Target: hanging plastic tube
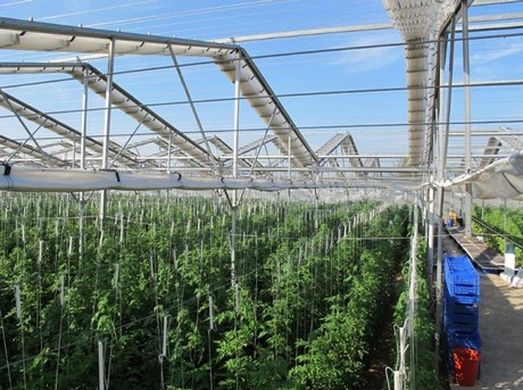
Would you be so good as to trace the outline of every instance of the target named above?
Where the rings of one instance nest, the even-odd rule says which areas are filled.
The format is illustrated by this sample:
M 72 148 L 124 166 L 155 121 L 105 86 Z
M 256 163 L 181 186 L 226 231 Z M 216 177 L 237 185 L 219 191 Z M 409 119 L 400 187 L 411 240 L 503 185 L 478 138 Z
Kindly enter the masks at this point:
M 115 268 L 114 276 L 114 280 L 113 284 L 115 289 L 118 289 L 119 283 L 120 263 L 116 263 Z
M 25 226 L 23 223 L 21 226 L 21 229 L 22 241 L 24 245 L 26 242 L 26 237 Z
M 163 318 L 163 330 L 162 349 L 162 358 L 167 357 L 167 351 L 168 331 L 168 318 L 169 317 L 165 316 Z
M 15 285 L 15 298 L 16 312 L 16 316 L 19 322 L 20 321 L 22 320 L 22 315 L 21 298 L 20 285 L 16 284 L 18 285 Z
M 60 277 L 60 294 L 59 296 L 60 300 L 60 304 L 63 308 L 64 305 L 65 299 L 65 282 L 64 277 L 62 274 Z
M 210 293 L 208 296 L 209 316 L 209 328 L 211 331 L 215 330 L 214 321 L 214 308 L 213 297 Z
M 98 352 L 99 384 L 99 390 L 105 390 L 105 371 L 104 352 L 104 346 L 103 341 L 99 340 L 98 341 Z
M 124 239 L 124 219 L 123 214 L 124 213 L 120 214 L 120 232 L 119 243 L 122 244 Z
M 69 257 L 71 257 L 73 252 L 73 237 L 71 236 L 69 236 L 68 248 L 67 255 Z
M 43 243 L 44 243 L 41 239 L 39 242 L 38 260 L 38 264 L 40 264 L 42 263 L 43 253 Z

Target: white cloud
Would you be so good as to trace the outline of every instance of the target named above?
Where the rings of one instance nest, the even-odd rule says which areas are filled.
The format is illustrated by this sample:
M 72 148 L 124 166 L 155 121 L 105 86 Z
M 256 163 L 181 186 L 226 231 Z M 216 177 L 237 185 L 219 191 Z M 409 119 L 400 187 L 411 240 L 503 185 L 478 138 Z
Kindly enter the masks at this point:
M 518 54 L 523 52 L 523 42 L 511 42 L 505 47 L 493 50 L 486 51 L 477 53 L 472 56 L 471 62 L 475 64 L 485 64 L 493 62 L 513 55 Z
M 397 60 L 402 56 L 403 51 L 402 47 L 394 46 L 387 46 L 383 47 L 376 47 L 344 51 L 340 56 L 333 64 L 340 64 L 347 65 L 349 71 L 353 72 L 382 69 Z M 400 41 L 394 36 L 387 34 L 388 35 L 378 37 L 364 38 L 351 41 L 345 46 L 369 46 L 385 44 Z

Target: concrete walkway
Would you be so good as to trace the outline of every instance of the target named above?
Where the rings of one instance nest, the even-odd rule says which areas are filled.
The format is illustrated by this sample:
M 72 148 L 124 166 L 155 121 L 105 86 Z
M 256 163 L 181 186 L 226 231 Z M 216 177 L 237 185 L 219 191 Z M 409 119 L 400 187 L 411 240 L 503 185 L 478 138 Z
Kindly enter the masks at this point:
M 481 376 L 476 386 L 468 388 L 477 390 L 498 389 L 523 389 L 523 289 L 510 288 L 498 275 L 480 273 L 480 334 L 482 342 Z M 460 248 L 449 237 L 444 240 L 444 245 L 449 254 L 459 254 Z M 462 388 L 453 384 L 452 389 Z
M 480 334 L 482 341 L 482 352 L 481 377 L 475 389 L 523 389 L 523 289 L 510 288 L 498 275 L 488 274 L 482 274 L 480 280 Z

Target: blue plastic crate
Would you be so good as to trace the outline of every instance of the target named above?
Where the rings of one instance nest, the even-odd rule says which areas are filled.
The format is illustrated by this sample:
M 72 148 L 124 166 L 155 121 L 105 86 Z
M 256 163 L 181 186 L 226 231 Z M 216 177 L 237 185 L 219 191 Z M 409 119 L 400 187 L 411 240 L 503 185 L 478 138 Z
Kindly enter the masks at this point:
M 468 287 L 473 288 L 479 293 L 479 278 L 478 274 L 474 270 L 474 274 L 462 273 L 448 273 L 446 279 L 446 283 L 451 285 L 456 286 Z
M 447 265 L 444 270 L 447 275 L 455 276 L 456 275 L 461 275 L 465 278 L 469 278 L 472 279 L 476 277 L 477 273 L 475 269 L 473 268 L 465 268 L 455 267 L 451 264 L 447 264 Z
M 446 287 L 448 291 L 448 294 L 451 298 L 465 296 L 477 297 L 479 301 L 479 292 L 477 287 L 461 285 L 451 284 L 446 284 Z
M 473 334 L 478 332 L 478 324 L 456 323 L 451 321 L 445 320 L 444 323 L 444 327 L 447 332 L 453 332 L 461 334 Z
M 479 324 L 479 316 L 477 312 L 475 313 L 462 313 L 450 311 L 446 311 L 444 315 L 446 319 L 455 323 L 469 324 L 478 326 Z
M 455 314 L 461 314 L 478 315 L 478 307 L 473 305 L 448 304 L 448 302 L 445 306 L 444 312 L 446 313 Z
M 481 352 L 482 345 L 480 336 L 478 332 L 449 331 L 447 331 L 447 347 L 450 351 L 454 348 L 468 348 L 477 350 Z
M 480 292 L 479 275 L 470 275 L 458 274 L 446 273 L 445 284 L 450 292 L 453 294 L 474 294 L 479 296 Z
M 460 294 L 453 294 L 448 291 L 448 287 L 446 287 L 445 296 L 445 303 L 448 304 L 468 305 L 478 308 L 480 299 L 479 295 L 474 294 L 470 295 Z
M 477 328 L 479 325 L 479 316 L 476 314 L 466 313 L 462 313 L 446 312 L 444 316 L 445 320 L 448 322 L 455 324 L 464 324 L 474 326 Z
M 470 261 L 469 257 L 467 255 L 459 256 L 453 256 L 445 255 L 445 265 L 446 269 L 450 269 L 452 271 L 474 271 L 474 268 Z

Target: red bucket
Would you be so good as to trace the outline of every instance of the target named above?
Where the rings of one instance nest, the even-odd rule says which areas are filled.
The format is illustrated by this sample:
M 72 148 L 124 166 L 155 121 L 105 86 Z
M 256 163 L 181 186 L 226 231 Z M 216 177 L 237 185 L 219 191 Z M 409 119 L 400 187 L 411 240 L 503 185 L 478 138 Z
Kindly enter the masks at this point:
M 452 350 L 455 372 L 455 381 L 458 385 L 465 386 L 474 386 L 478 375 L 479 365 L 481 355 L 479 351 L 473 349 L 461 348 L 456 348 Z

